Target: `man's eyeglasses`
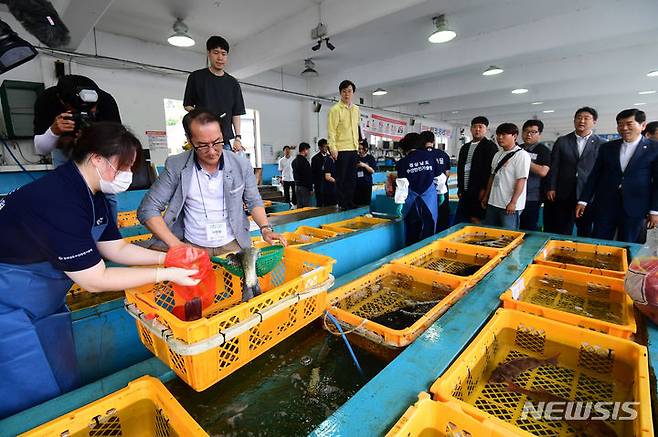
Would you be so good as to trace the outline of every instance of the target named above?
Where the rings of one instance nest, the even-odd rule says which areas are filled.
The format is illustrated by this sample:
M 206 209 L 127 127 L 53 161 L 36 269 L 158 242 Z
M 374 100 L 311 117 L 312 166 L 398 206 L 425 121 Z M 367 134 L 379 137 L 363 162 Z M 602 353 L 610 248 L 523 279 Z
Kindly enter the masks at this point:
M 536 135 L 540 134 L 539 133 L 539 131 L 533 130 L 531 131 L 525 131 L 525 134 Z
M 193 144 L 193 148 L 198 151 L 207 151 L 211 147 L 216 148 L 214 149 L 219 149 L 223 148 L 224 143 L 224 139 L 216 139 L 214 142 L 210 143 L 205 143 Z

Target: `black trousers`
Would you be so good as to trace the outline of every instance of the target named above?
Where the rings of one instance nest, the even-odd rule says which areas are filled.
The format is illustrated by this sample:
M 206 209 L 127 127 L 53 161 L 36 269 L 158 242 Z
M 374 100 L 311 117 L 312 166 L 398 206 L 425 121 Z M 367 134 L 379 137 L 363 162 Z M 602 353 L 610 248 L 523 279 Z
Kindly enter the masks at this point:
M 322 187 L 323 184 L 321 182 L 319 183 L 314 183 L 314 193 L 316 201 L 316 206 L 319 207 L 324 206 L 324 199 Z
M 360 206 L 369 206 L 371 202 L 372 198 L 372 185 L 364 184 L 358 184 L 355 189 L 354 200 L 354 204 Z
M 436 227 L 431 213 L 426 204 L 420 199 L 416 200 L 416 205 L 413 205 L 407 214 L 404 219 L 405 239 L 405 246 L 409 246 L 433 235 Z
M 539 214 L 541 205 L 541 201 L 526 201 L 525 206 L 520 218 L 520 230 L 537 231 L 538 227 Z
M 646 221 L 644 217 L 637 218 L 625 216 L 621 204 L 616 211 L 608 211 L 607 214 L 598 214 L 595 219 L 593 229 L 593 238 L 612 240 L 616 238 L 616 240 L 631 243 L 645 243 L 641 240 L 646 240 L 646 235 L 643 231 L 646 226 Z M 588 209 L 592 209 L 593 205 L 588 205 Z
M 297 184 L 295 188 L 296 198 L 296 203 L 297 208 L 302 208 L 311 206 L 311 197 L 310 192 L 311 192 L 310 188 L 298 185 Z
M 356 186 L 357 170 L 356 171 L 357 156 L 358 156 L 356 151 L 338 152 L 338 157 L 335 164 L 336 170 L 336 185 L 338 206 L 344 209 L 352 209 L 356 207 L 354 203 L 354 194 Z
M 448 196 L 448 193 L 445 193 L 445 198 L 442 204 L 438 208 L 438 212 L 436 230 L 436 234 L 446 229 L 450 226 L 449 219 L 450 221 L 450 208 Z
M 575 223 L 577 230 L 577 235 L 581 237 L 591 237 L 593 224 L 593 209 L 591 206 L 585 209 L 585 212 L 580 219 L 576 219 L 575 214 L 575 209 L 578 202 L 574 199 L 565 200 L 557 199 L 554 202 L 546 201 L 544 205 L 544 232 L 549 232 L 572 236 Z
M 289 203 L 296 204 L 295 183 L 294 181 L 283 181 L 282 184 L 283 182 L 284 195 L 286 203 Z M 291 200 L 291 195 L 290 193 L 292 190 L 292 198 Z

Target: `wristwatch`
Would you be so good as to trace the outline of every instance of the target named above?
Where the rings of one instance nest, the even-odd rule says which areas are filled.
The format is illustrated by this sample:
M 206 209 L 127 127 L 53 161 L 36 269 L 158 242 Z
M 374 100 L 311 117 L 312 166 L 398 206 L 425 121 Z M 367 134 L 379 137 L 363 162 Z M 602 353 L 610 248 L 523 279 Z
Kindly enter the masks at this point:
M 237 139 L 241 140 L 241 136 L 242 135 L 238 134 L 233 137 L 236 139 Z
M 273 229 L 271 225 L 269 224 L 263 226 L 262 227 L 261 225 L 260 230 L 262 234 L 263 229 L 269 229 L 270 232 L 273 232 Z

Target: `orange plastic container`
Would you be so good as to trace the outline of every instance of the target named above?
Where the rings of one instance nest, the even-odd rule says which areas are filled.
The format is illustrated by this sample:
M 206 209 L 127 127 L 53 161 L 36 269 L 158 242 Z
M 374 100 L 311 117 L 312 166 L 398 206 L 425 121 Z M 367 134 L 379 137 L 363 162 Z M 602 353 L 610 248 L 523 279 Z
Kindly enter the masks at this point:
M 387 223 L 391 223 L 391 220 L 371 217 L 360 216 L 349 219 L 341 221 L 330 223 L 329 226 L 341 228 L 345 228 L 350 229 L 355 231 L 369 228 L 378 225 Z
M 519 310 L 572 325 L 594 330 L 623 338 L 631 338 L 637 329 L 633 309 L 633 302 L 624 289 L 624 280 L 620 279 L 535 264 L 529 266 L 510 288 L 501 297 L 504 308 Z
M 130 243 L 134 243 L 140 241 L 145 241 L 151 238 L 152 238 L 152 233 L 147 233 L 149 234 L 133 235 L 135 236 L 126 237 L 122 238 L 126 241 Z
M 301 247 L 309 244 L 316 243 L 322 241 L 321 239 L 291 232 L 285 232 L 281 234 L 286 240 L 289 247 Z M 260 237 L 252 237 L 252 243 L 254 247 L 260 248 L 269 246 L 269 244 Z
M 464 415 L 483 423 L 493 420 L 499 430 L 511 436 L 555 435 L 564 436 L 575 436 L 573 426 L 579 426 L 580 436 L 592 428 L 593 423 L 561 420 L 547 420 L 542 413 L 542 402 L 558 402 L 554 410 L 585 411 L 587 402 L 609 402 L 598 406 L 609 412 L 611 419 L 605 422 L 609 432 L 613 428 L 617 436 L 653 437 L 653 430 L 647 348 L 631 341 L 513 310 L 500 309 L 430 389 L 434 400 L 451 404 Z M 503 363 L 527 357 L 542 359 L 557 357 L 557 365 L 546 364 L 521 371 L 507 373 L 514 383 L 529 393 L 514 392 L 506 383 L 489 381 L 493 371 Z M 624 407 L 637 412 L 635 420 L 613 420 L 632 416 L 617 407 L 618 416 L 613 416 L 615 407 L 610 402 L 638 402 Z M 577 399 L 580 403 L 576 405 L 563 403 Z M 601 416 L 590 403 L 590 410 Z
M 394 264 L 387 264 L 372 272 L 333 291 L 328 295 L 331 302 L 329 310 L 348 330 L 369 340 L 391 347 L 403 347 L 411 343 L 467 292 L 465 280 L 427 270 L 416 270 L 404 265 Z M 392 313 L 397 315 L 395 319 L 385 321 L 379 320 Z
M 127 387 L 40 426 L 22 435 L 24 437 L 61 437 L 65 436 L 80 437 L 120 436 L 141 437 L 172 437 L 177 436 L 208 437 L 207 433 L 201 428 L 158 379 L 148 376 L 144 376 L 129 383 Z
M 137 218 L 135 209 L 134 211 L 119 212 L 117 215 L 117 226 L 120 228 L 136 226 L 140 224 Z
M 284 211 L 268 214 L 270 216 L 281 216 L 285 215 L 294 214 L 301 212 L 309 211 L 319 209 L 316 207 L 306 207 L 297 209 L 292 209 L 285 211 Z
M 338 235 L 337 233 L 329 230 L 307 226 L 300 226 L 293 232 L 300 235 L 306 235 L 311 237 L 318 238 L 322 240 L 332 238 Z
M 201 319 L 188 322 L 180 320 L 171 313 L 174 306 L 173 290 L 169 283 L 153 284 L 126 291 L 126 309 L 137 319 L 137 328 L 142 342 L 150 351 L 172 369 L 180 378 L 197 391 L 202 391 L 230 374 L 317 318 L 327 308 L 327 289 L 334 260 L 328 257 L 286 246 L 281 262 L 271 272 L 258 279 L 263 293 L 242 304 L 242 280 L 217 265 L 215 270 L 217 277 L 215 303 L 204 311 Z
M 334 224 L 324 224 L 320 226 L 322 229 L 334 232 L 338 235 L 347 234 L 353 232 L 355 232 L 355 229 L 353 229 L 332 225 Z
M 471 226 L 466 226 L 461 229 L 444 237 L 444 240 L 452 242 L 487 247 L 501 250 L 505 253 L 509 253 L 523 241 L 524 233 L 513 231 L 483 227 Z
M 504 255 L 500 250 L 477 246 L 454 243 L 443 240 L 438 240 L 418 250 L 393 261 L 396 264 L 404 264 L 419 269 L 438 271 L 467 281 L 470 286 L 481 279 L 498 264 Z
M 619 247 L 590 244 L 570 241 L 558 240 L 549 240 L 544 247 L 537 255 L 534 260 L 535 263 L 606 276 L 610 276 L 623 279 L 628 268 L 628 259 L 626 249 Z
M 433 401 L 428 393 L 420 392 L 416 403 L 408 408 L 404 414 L 386 435 L 386 437 L 463 437 L 467 436 L 478 437 L 510 437 L 509 432 L 500 428 L 493 420 L 480 421 L 464 413 L 453 404 Z

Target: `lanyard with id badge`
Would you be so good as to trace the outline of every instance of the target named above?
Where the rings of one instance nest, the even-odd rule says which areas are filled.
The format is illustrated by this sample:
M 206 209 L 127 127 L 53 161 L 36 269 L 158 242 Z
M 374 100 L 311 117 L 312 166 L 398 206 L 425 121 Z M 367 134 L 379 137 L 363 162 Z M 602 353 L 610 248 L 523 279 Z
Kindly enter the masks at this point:
M 202 189 L 200 184 L 198 172 L 196 172 L 197 183 L 200 193 L 206 219 L 206 239 L 210 242 L 221 241 L 225 239 L 227 235 L 227 225 L 226 221 L 220 212 L 212 211 L 209 214 L 206 207 Z M 221 175 L 216 178 L 210 178 L 208 182 L 208 192 L 211 194 L 215 194 L 219 192 Z

